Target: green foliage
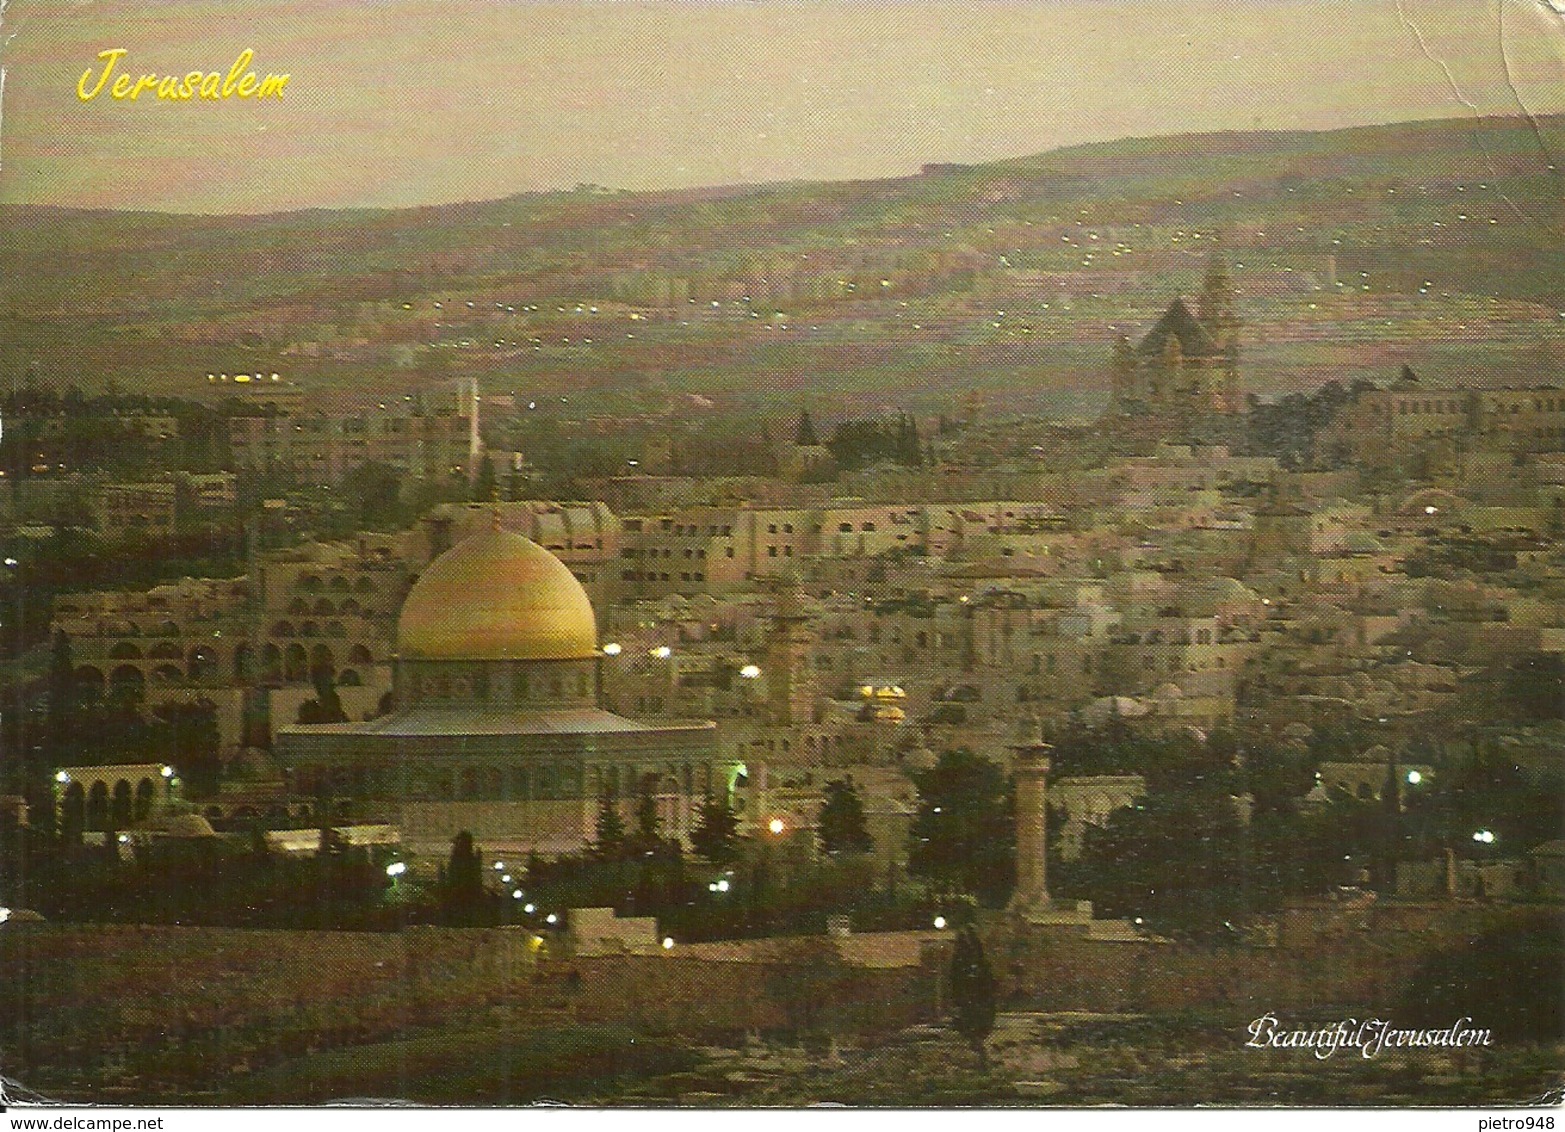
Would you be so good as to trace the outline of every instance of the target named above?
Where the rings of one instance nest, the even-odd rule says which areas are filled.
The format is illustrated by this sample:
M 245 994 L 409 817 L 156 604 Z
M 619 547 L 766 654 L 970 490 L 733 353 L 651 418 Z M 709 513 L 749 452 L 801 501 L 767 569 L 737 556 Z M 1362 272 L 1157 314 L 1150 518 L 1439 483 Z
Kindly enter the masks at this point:
M 604 791 L 599 800 L 599 806 L 596 818 L 595 835 L 591 850 L 592 856 L 600 860 L 609 861 L 621 859 L 626 853 L 626 832 L 617 801 L 610 792 Z
M 986 1064 L 985 1042 L 993 1028 L 997 1012 L 997 984 L 974 925 L 968 922 L 957 934 L 949 972 L 954 1027 L 972 1047 L 982 1063 Z
M 498 481 L 492 455 L 486 452 L 474 480 L 471 497 L 474 501 L 487 502 L 499 499 Z
M 1248 424 L 1252 443 L 1260 453 L 1277 457 L 1287 467 L 1298 466 L 1326 454 L 1315 453 L 1315 439 L 1344 408 L 1354 403 L 1363 393 L 1377 388 L 1372 382 L 1358 381 L 1349 389 L 1331 380 L 1311 394 L 1291 393 L 1270 404 L 1252 400 Z
M 739 856 L 738 817 L 724 795 L 706 797 L 701 807 L 697 825 L 690 837 L 692 846 L 699 855 L 713 864 L 721 866 L 732 863 Z
M 443 907 L 451 923 L 475 925 L 485 923 L 494 917 L 493 901 L 484 886 L 481 856 L 470 832 L 463 830 L 454 837 L 445 875 L 445 884 L 442 896 Z
M 902 414 L 893 422 L 875 421 L 845 421 L 835 427 L 827 445 L 838 468 L 849 471 L 884 460 L 908 466 L 922 466 L 924 455 L 916 424 L 908 414 Z
M 301 703 L 296 721 L 301 724 L 329 724 L 347 722 L 347 717 L 336 689 L 332 669 L 328 666 L 318 666 L 311 671 L 311 678 L 316 694 L 314 698 Z
M 873 843 L 867 828 L 864 807 L 858 791 L 851 778 L 830 781 L 824 788 L 824 801 L 818 818 L 817 833 L 822 851 L 831 854 L 869 852 Z
M 814 446 L 820 443 L 818 436 L 808 410 L 802 410 L 795 434 L 794 443 L 798 446 Z
M 920 803 L 910 831 L 909 871 L 927 878 L 939 889 L 976 895 L 990 905 L 1002 904 L 1014 885 L 1014 816 L 1005 777 L 1000 767 L 964 748 L 943 752 L 935 766 L 914 776 Z

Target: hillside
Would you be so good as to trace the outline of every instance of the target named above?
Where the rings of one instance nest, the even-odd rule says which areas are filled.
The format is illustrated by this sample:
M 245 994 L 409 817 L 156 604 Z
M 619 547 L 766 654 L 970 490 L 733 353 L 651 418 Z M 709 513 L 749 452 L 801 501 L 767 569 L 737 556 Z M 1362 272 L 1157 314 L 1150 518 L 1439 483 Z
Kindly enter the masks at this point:
M 1139 334 L 1173 293 L 1190 290 L 1217 238 L 1235 266 L 1252 385 L 1265 391 L 1412 361 L 1434 374 L 1505 380 L 1558 376 L 1565 337 L 1564 179 L 1553 156 L 1565 150 L 1565 116 L 1540 119 L 1441 120 L 1318 133 L 1232 133 L 1118 140 L 978 166 L 936 166 L 902 179 L 631 194 L 593 187 L 469 204 L 391 211 L 319 211 L 217 218 L 0 207 L 0 381 L 30 370 L 44 380 L 192 392 L 208 370 L 280 370 L 319 387 L 383 383 L 389 370 L 413 379 L 475 374 L 496 390 L 602 393 L 605 408 L 656 404 L 671 391 L 698 392 L 735 405 L 832 391 L 865 402 L 949 397 L 952 387 L 975 387 L 1066 407 L 1100 385 L 1108 343 L 1119 330 Z

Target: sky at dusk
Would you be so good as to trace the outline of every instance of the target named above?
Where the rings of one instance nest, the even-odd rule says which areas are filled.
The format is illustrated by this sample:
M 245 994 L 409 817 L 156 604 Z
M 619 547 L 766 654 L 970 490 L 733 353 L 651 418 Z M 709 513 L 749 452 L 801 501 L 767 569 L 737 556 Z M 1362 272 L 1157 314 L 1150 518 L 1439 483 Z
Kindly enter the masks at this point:
M 930 161 L 985 161 L 1114 137 L 1222 129 L 1320 129 L 1408 119 L 1565 111 L 1565 0 L 1240 0 L 1154 4 L 1096 0 L 1021 3 L 908 0 L 638 0 L 559 3 L 518 0 L 385 0 L 361 3 L 266 0 L 238 3 L 10 0 L 4 11 L 0 124 L 0 201 L 191 212 L 259 212 L 315 206 L 402 206 L 479 199 L 590 182 L 627 189 L 903 175 Z M 76 84 L 100 51 L 121 46 L 132 74 L 228 71 L 240 50 L 254 48 L 253 70 L 292 75 L 281 102 L 80 101 Z

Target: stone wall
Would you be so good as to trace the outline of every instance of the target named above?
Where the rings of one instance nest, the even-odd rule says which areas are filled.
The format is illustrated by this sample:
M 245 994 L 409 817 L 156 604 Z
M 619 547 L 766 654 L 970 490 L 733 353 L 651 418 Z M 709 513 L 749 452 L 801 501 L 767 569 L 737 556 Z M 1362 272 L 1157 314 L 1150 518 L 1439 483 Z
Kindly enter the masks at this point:
M 1008 1006 L 1048 1011 L 1153 1012 L 1197 1008 L 1231 1008 L 1244 1011 L 1305 1011 L 1337 1005 L 1355 1011 L 1388 1010 L 1400 1000 L 1409 979 L 1427 955 L 1469 940 L 1489 929 L 1557 913 L 1558 909 L 1495 906 L 1475 903 L 1326 905 L 1292 909 L 1276 918 L 1256 941 L 1228 946 L 1163 941 L 1089 939 L 1081 929 L 1020 925 L 1008 916 L 987 917 L 980 930 Z

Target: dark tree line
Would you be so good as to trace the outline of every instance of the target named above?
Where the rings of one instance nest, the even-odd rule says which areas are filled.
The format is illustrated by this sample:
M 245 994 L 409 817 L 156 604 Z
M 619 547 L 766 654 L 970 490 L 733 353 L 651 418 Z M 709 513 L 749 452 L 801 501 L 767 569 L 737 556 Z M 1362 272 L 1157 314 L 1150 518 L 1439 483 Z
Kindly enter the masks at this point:
M 866 420 L 862 421 L 845 421 L 835 426 L 826 444 L 839 470 L 852 470 L 883 461 L 914 467 L 925 464 L 925 454 L 916 423 L 911 416 L 903 413 L 893 421 Z

